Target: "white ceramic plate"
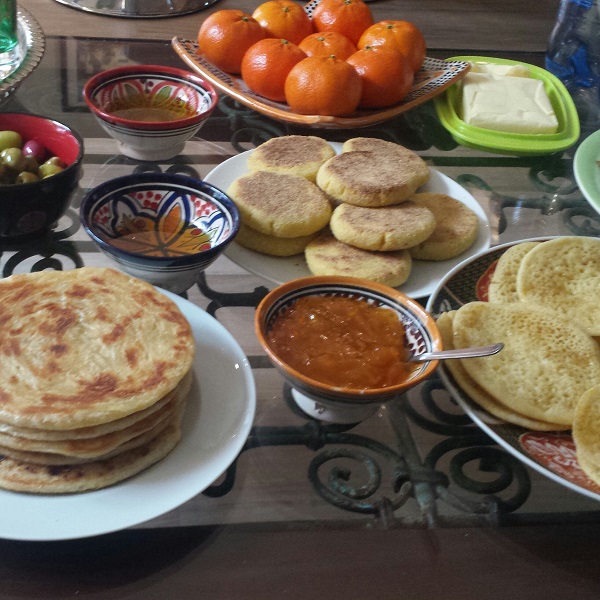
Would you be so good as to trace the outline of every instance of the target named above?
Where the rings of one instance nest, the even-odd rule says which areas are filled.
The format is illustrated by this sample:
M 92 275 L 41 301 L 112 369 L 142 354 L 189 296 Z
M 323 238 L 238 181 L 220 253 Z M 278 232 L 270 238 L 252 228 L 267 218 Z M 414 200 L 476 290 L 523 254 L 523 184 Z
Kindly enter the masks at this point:
M 522 462 L 554 481 L 570 489 L 593 499 L 600 500 L 600 487 L 590 480 L 578 464 L 574 442 L 570 432 L 536 432 L 499 420 L 477 405 L 460 387 L 443 364 L 438 372 L 445 386 L 453 398 L 472 420 L 497 443 Z M 470 258 L 448 273 L 431 296 L 427 304 L 427 310 L 437 317 L 440 313 L 457 309 L 464 304 L 474 301 L 487 301 L 488 285 L 498 259 L 510 247 L 519 242 L 511 242 L 490 249 Z M 543 241 L 551 238 L 531 238 L 523 241 Z
M 249 433 L 254 417 L 256 401 L 255 385 L 251 369 L 244 353 L 231 334 L 216 320 L 197 306 L 170 293 L 165 292 L 179 307 L 191 325 L 197 346 L 197 355 L 193 366 L 194 380 L 183 422 L 182 439 L 173 451 L 160 462 L 128 480 L 104 489 L 85 493 L 53 496 L 32 495 L 0 490 L 0 537 L 8 539 L 42 541 L 82 538 L 123 529 L 146 521 L 172 510 L 203 491 L 220 476 L 237 457 Z
M 600 163 L 600 131 L 596 131 L 584 140 L 578 148 L 574 157 L 574 173 L 576 181 L 582 193 L 592 207 L 600 214 Z
M 447 272 L 465 259 L 490 247 L 491 237 L 489 221 L 483 209 L 472 195 L 455 181 L 435 169 L 431 169 L 431 179 L 418 191 L 444 193 L 462 202 L 476 213 L 480 223 L 478 239 L 471 248 L 454 259 L 436 262 L 414 260 L 410 278 L 398 289 L 412 298 L 421 298 L 429 295 L 435 288 L 438 282 Z M 311 275 L 302 254 L 291 257 L 282 258 L 265 255 L 245 248 L 234 242 L 225 249 L 225 255 L 238 265 L 276 284 L 281 284 L 294 279 Z M 247 159 L 253 149 L 230 158 L 216 167 L 205 177 L 206 181 L 225 191 L 235 179 L 247 173 Z M 341 143 L 331 143 L 338 153 L 341 149 Z

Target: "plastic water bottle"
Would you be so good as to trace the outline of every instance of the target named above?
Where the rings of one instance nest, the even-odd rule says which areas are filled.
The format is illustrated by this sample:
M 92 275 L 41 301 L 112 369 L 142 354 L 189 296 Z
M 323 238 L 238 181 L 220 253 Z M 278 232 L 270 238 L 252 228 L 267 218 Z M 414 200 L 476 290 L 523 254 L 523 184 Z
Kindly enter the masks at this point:
M 573 98 L 580 118 L 582 138 L 599 129 L 600 129 L 600 7 L 597 0 L 561 0 L 556 22 L 549 39 L 545 63 L 546 69 L 555 75 L 563 82 Z

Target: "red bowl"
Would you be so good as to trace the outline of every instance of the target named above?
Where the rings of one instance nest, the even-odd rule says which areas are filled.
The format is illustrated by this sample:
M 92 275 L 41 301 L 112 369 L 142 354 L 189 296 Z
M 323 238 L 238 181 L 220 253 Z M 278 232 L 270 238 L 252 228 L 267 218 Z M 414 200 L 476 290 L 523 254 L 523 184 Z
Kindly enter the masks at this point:
M 51 155 L 59 157 L 67 166 L 60 172 L 49 177 L 30 183 L 0 185 L 0 241 L 16 242 L 23 241 L 46 234 L 66 212 L 70 204 L 72 196 L 79 182 L 84 151 L 83 141 L 79 134 L 64 123 L 39 115 L 24 113 L 0 113 L 0 130 L 9 130 L 18 132 L 24 141 L 37 140 L 46 148 Z

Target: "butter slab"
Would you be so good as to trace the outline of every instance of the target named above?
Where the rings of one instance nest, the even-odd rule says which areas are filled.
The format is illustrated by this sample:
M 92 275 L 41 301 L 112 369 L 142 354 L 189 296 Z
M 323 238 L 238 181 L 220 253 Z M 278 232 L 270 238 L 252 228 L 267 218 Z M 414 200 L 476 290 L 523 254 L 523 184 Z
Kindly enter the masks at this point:
M 498 76 L 487 73 L 469 72 L 463 80 L 462 119 L 470 125 L 510 133 L 541 134 L 555 133 L 558 128 L 558 122 L 542 81 L 524 76 Z

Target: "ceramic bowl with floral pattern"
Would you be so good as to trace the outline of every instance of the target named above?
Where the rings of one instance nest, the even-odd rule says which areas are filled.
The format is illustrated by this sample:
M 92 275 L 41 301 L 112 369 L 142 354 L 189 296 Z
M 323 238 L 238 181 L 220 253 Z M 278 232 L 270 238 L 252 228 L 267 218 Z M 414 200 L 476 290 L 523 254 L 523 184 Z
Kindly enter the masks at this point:
M 185 143 L 197 133 L 216 106 L 218 98 L 214 87 L 202 77 L 181 69 L 155 65 L 131 65 L 108 69 L 90 78 L 85 84 L 83 90 L 83 99 L 105 131 L 119 142 L 120 151 L 131 158 L 150 161 L 167 160 L 176 156 L 183 150 Z
M 225 193 L 210 184 L 184 175 L 165 173 L 139 173 L 112 179 L 90 190 L 82 200 L 80 214 L 83 227 L 101 250 L 115 262 L 117 267 L 130 274 L 176 293 L 182 293 L 195 283 L 198 275 L 217 259 L 238 233 L 240 221 L 237 207 Z
M 255 314 L 255 332 L 260 343 L 273 364 L 292 388 L 292 397 L 304 412 L 321 420 L 340 423 L 351 423 L 360 421 L 377 411 L 380 404 L 394 399 L 432 374 L 440 361 L 416 362 L 405 365 L 407 373 L 402 381 L 381 387 L 368 387 L 364 389 L 358 387 L 336 386 L 306 375 L 293 367 L 276 346 L 270 334 L 279 319 L 284 318 L 300 299 L 310 297 L 325 301 L 332 296 L 362 301 L 372 306 L 392 311 L 403 326 L 404 345 L 411 353 L 418 354 L 442 349 L 441 337 L 434 319 L 420 304 L 396 289 L 364 279 L 332 276 L 313 276 L 294 280 L 279 286 L 266 295 L 259 305 Z M 354 322 L 333 314 L 325 314 L 324 318 L 343 322 L 341 334 L 350 337 L 355 335 L 350 326 Z M 367 365 L 376 364 L 369 362 L 374 354 L 382 350 L 367 343 L 361 351 Z M 324 332 L 317 344 L 321 346 L 321 351 L 327 351 L 330 337 Z M 287 343 L 293 345 L 300 336 L 292 336 Z M 291 348 L 297 355 L 300 349 Z

